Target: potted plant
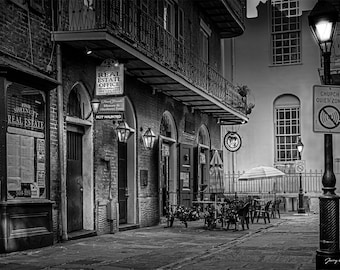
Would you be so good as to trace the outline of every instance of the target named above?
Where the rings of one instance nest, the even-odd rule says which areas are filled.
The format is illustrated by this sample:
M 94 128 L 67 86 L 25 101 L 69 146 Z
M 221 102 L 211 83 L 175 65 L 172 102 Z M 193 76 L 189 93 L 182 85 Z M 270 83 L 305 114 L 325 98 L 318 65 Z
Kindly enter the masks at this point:
M 243 85 L 239 86 L 236 87 L 237 92 L 242 96 L 240 97 L 246 97 L 250 91 L 251 90 L 247 87 L 249 86 Z

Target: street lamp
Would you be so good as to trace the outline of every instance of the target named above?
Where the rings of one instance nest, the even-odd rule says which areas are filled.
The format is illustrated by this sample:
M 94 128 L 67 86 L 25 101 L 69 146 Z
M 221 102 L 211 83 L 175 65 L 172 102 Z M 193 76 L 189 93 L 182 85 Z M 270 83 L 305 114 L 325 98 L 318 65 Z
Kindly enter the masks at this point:
M 339 197 L 335 193 L 335 189 L 336 179 L 333 170 L 333 157 L 332 134 L 324 134 L 324 158 L 325 170 L 322 178 L 323 190 L 323 194 L 320 198 L 320 241 L 316 256 L 316 269 L 335 269 L 339 266 L 334 266 L 332 262 L 340 262 L 339 239 Z M 318 43 L 322 52 L 324 63 L 324 84 L 331 84 L 330 73 L 330 63 L 331 49 L 333 42 L 333 36 L 338 18 L 338 12 L 333 5 L 325 1 L 318 1 L 308 17 L 309 22 L 312 32 Z
M 300 214 L 304 214 L 305 212 L 304 206 L 304 202 L 303 200 L 304 198 L 302 184 L 302 174 L 300 171 L 299 176 L 299 192 L 298 199 L 299 203 L 298 208 L 298 213 Z M 302 152 L 304 147 L 304 146 L 301 140 L 301 137 L 298 138 L 297 149 L 299 153 L 299 160 L 301 161 Z

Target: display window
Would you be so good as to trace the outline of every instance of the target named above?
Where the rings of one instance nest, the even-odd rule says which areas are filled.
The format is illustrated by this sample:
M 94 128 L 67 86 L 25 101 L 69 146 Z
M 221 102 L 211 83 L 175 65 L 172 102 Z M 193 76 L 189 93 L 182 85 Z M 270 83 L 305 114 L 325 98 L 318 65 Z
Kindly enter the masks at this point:
M 7 90 L 7 199 L 34 198 L 46 198 L 46 100 L 45 93 L 39 90 L 16 83 L 11 83 Z

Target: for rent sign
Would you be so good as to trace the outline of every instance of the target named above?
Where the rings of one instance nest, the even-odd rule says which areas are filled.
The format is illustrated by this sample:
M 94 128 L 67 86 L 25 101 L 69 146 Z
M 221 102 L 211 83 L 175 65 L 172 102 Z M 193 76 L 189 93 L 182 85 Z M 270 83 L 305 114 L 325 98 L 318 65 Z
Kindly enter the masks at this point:
M 313 91 L 314 95 L 313 104 L 313 121 L 314 123 L 313 128 L 314 132 L 333 133 L 340 133 L 340 86 L 335 86 L 325 85 L 321 86 L 315 85 Z
M 124 93 L 124 68 L 123 64 L 118 64 L 116 60 L 110 59 L 106 59 L 101 65 L 96 67 L 96 96 L 121 95 Z

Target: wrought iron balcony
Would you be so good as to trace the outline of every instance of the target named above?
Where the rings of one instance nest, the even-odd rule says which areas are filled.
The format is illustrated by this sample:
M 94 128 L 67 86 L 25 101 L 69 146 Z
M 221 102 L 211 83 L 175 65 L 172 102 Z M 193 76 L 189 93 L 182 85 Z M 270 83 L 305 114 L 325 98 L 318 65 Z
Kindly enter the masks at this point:
M 205 62 L 179 39 L 165 29 L 164 21 L 154 18 L 149 13 L 145 12 L 131 0 L 102 0 L 88 1 L 92 5 L 85 5 L 83 1 L 70 1 L 59 1 L 58 14 L 58 29 L 55 33 L 58 42 L 58 33 L 71 32 L 75 35 L 82 33 L 89 33 L 104 32 L 118 39 L 121 44 L 127 45 L 153 61 L 201 91 L 204 95 L 228 108 L 232 114 L 237 114 L 238 118 L 247 119 L 246 114 L 246 100 L 239 95 L 234 85 L 227 80 L 213 68 Z M 195 108 L 200 109 L 202 104 L 191 103 Z M 91 38 L 91 45 L 95 48 L 103 45 L 95 44 Z M 157 86 L 158 90 L 164 90 L 161 86 Z M 146 75 L 143 79 L 146 81 Z

